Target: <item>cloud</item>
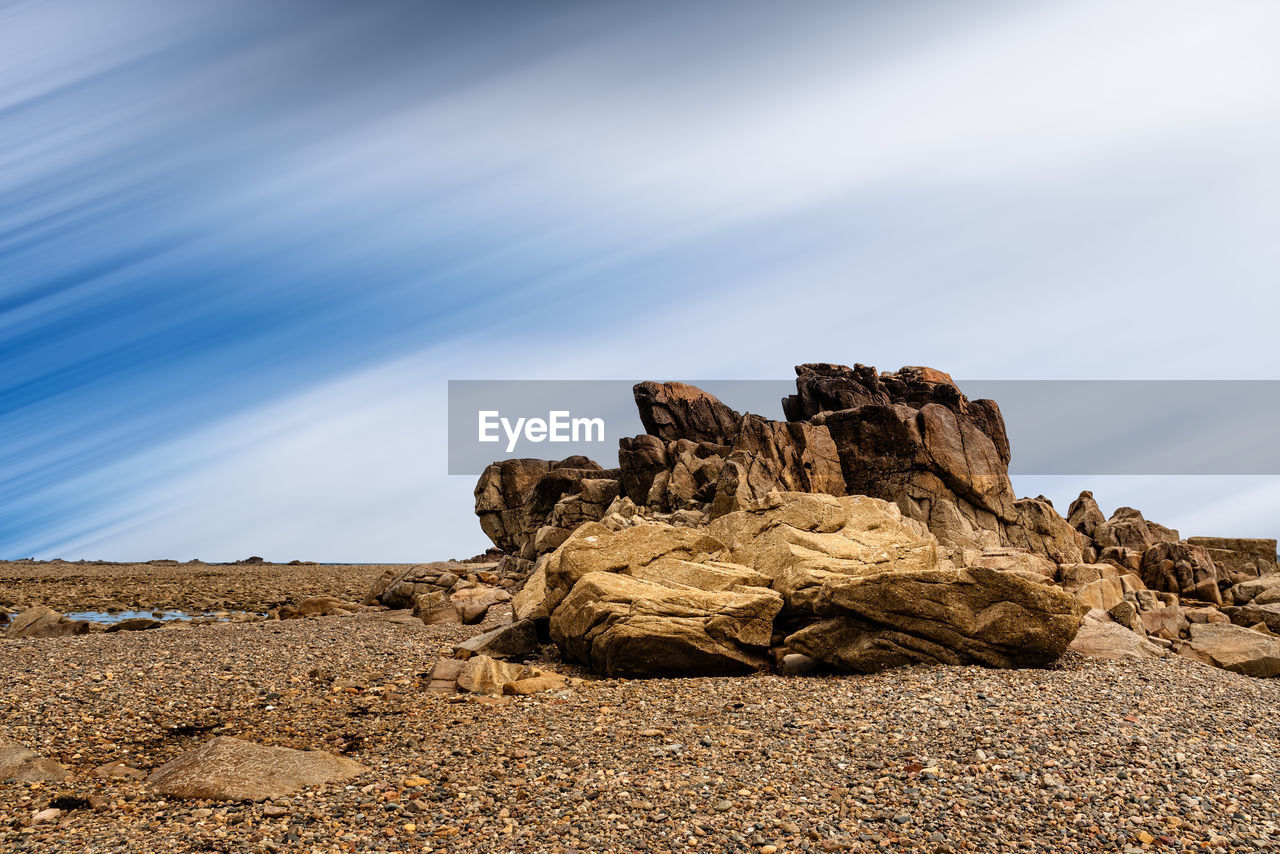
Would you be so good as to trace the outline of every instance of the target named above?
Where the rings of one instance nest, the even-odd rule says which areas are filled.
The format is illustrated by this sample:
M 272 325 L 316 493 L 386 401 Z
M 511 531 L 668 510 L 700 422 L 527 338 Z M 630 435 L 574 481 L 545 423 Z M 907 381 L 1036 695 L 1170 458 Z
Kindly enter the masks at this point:
M 230 4 L 196 9 L 140 0 L 110 5 L 62 1 L 5 6 L 0 38 L 0 368 L 0 553 L 145 556 L 151 551 L 222 556 L 423 557 L 476 550 L 466 495 L 424 443 L 449 377 L 774 377 L 799 361 L 930 363 L 973 378 L 1271 378 L 1277 367 L 1273 335 L 1280 124 L 1271 4 L 1109 3 L 931 5 L 927 16 L 905 7 L 647 4 L 622 10 L 576 3 L 502 15 L 435 5 L 356 7 L 335 3 Z

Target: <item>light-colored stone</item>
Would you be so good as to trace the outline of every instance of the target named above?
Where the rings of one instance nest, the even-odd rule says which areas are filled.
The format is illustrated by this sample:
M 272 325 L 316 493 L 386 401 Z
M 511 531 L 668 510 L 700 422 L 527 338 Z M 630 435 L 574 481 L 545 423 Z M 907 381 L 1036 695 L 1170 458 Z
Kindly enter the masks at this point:
M 1162 648 L 1150 642 L 1144 637 L 1117 623 L 1086 620 L 1082 625 L 1068 648 L 1087 656 L 1106 659 L 1127 659 L 1160 658 L 1167 654 Z
M 24 782 L 57 781 L 70 777 L 70 772 L 60 764 L 20 744 L 0 739 L 0 781 L 10 780 Z
M 151 773 L 147 780 L 160 794 L 170 797 L 219 800 L 253 800 L 286 796 L 306 788 L 356 777 L 368 769 L 353 760 L 321 751 L 303 751 L 280 747 L 262 745 L 236 738 L 219 736 L 194 749 L 182 754 Z
M 743 588 L 739 591 L 704 591 L 682 586 L 674 587 L 615 573 L 593 572 L 582 577 L 552 615 L 550 626 L 551 637 L 569 657 L 603 674 L 628 676 L 737 674 L 764 668 L 763 650 L 770 641 L 773 620 L 783 606 L 782 596 L 764 588 Z
M 23 611 L 13 618 L 5 631 L 5 637 L 10 639 L 31 638 L 50 638 L 86 634 L 92 629 L 88 621 L 71 621 L 56 611 L 41 605 L 37 605 Z
M 1235 625 L 1214 623 L 1210 624 L 1191 624 L 1190 629 L 1190 640 L 1182 645 L 1179 654 L 1234 672 L 1256 677 L 1272 677 L 1280 674 L 1280 638 L 1272 637 Z

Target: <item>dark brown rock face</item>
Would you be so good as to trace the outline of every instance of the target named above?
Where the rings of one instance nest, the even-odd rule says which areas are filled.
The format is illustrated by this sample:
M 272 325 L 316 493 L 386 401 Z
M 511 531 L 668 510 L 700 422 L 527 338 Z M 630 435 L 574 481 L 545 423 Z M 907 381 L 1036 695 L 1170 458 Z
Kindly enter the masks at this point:
M 552 550 L 580 523 L 600 518 L 618 492 L 618 470 L 603 470 L 598 464 L 578 455 L 558 462 L 524 458 L 493 463 L 483 472 L 475 490 L 475 510 L 485 534 L 504 552 L 528 559 Z
M 549 552 L 564 541 L 578 523 L 601 519 L 609 503 L 588 499 L 586 485 L 592 478 L 617 480 L 614 493 L 657 512 L 695 511 L 715 517 L 738 509 L 774 491 L 867 495 L 895 502 L 907 517 L 923 522 L 946 545 L 970 548 L 1017 546 L 1060 562 L 1081 562 L 1084 541 L 1046 500 L 1016 498 L 1007 473 L 1010 453 L 1003 417 L 994 401 L 967 399 L 945 372 L 911 366 L 883 374 L 870 367 L 809 364 L 797 367 L 797 393 L 784 399 L 785 423 L 738 413 L 708 393 L 681 383 L 639 383 L 633 390 L 647 434 L 620 441 L 618 472 L 604 472 L 588 461 L 508 460 L 488 467 L 476 489 L 476 510 L 485 531 L 498 547 L 527 560 Z
M 1143 553 L 1141 568 L 1141 580 L 1151 590 L 1168 592 L 1218 605 L 1222 604 L 1217 568 L 1204 548 L 1184 543 L 1162 543 L 1155 543 Z
M 1085 537 L 1092 541 L 1100 527 L 1106 523 L 1106 518 L 1100 509 L 1091 491 L 1081 491 L 1079 496 L 1073 501 L 1068 510 L 1068 522 Z
M 678 382 L 642 382 L 633 387 L 633 394 L 646 432 L 665 441 L 680 439 L 717 444 L 730 444 L 738 432 L 741 415 L 710 394 L 695 387 Z
M 1044 500 L 1017 500 L 1007 473 L 1011 453 L 1002 416 L 993 400 L 968 401 L 945 372 L 913 366 L 878 375 L 873 368 L 812 364 L 797 367 L 797 393 L 782 401 L 788 419 L 826 427 L 835 443 L 847 492 L 894 501 L 908 517 L 924 522 L 942 542 L 962 547 L 1016 545 L 1064 562 L 1080 562 L 1082 542 L 1074 530 Z
M 1138 552 L 1144 552 L 1150 547 L 1158 543 L 1177 543 L 1179 539 L 1179 532 L 1145 519 L 1140 511 L 1127 507 L 1121 507 L 1116 510 L 1108 521 L 1098 526 L 1093 536 L 1096 546 L 1100 548 L 1115 546 Z

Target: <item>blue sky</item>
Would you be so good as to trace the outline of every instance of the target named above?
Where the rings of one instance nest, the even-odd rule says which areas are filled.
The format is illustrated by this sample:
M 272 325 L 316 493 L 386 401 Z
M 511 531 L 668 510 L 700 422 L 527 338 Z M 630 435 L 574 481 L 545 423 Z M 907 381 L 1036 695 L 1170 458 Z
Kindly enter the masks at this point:
M 486 544 L 471 514 L 471 480 L 445 475 L 445 381 L 464 378 L 774 378 L 801 361 L 930 364 L 972 379 L 1277 379 L 1280 365 L 1274 333 L 1280 266 L 1280 62 L 1273 45 L 1280 9 L 1268 2 L 1166 2 L 695 4 L 164 3 L 154 0 L 0 2 L 0 556 L 419 560 L 474 553 Z M 1019 478 L 1020 493 L 1046 492 L 1062 507 L 1080 487 L 1092 487 L 1106 510 L 1128 502 L 1187 532 L 1274 536 L 1280 528 L 1280 484 L 1273 478 Z

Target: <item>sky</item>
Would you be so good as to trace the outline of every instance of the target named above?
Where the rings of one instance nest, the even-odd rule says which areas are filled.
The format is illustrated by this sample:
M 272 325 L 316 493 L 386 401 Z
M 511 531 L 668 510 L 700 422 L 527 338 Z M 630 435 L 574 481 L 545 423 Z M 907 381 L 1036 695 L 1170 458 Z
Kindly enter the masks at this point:
M 1280 379 L 1275 317 L 1280 306 L 1280 55 L 1274 49 L 1280 6 L 1270 2 L 1160 0 L 949 3 L 496 3 L 94 0 L 0 0 L 0 557 L 417 561 L 472 555 L 488 545 L 472 513 L 473 478 L 447 475 L 445 390 L 448 379 L 786 379 L 799 362 L 931 365 L 970 379 Z M 1048 494 L 1062 511 L 1080 488 L 1091 488 L 1106 512 L 1126 503 L 1187 534 L 1280 535 L 1280 477 L 1015 477 L 1019 494 Z

